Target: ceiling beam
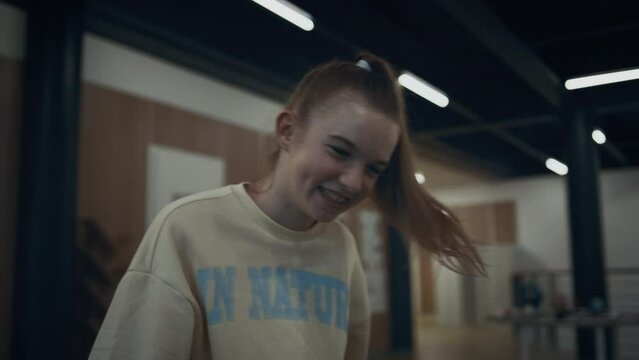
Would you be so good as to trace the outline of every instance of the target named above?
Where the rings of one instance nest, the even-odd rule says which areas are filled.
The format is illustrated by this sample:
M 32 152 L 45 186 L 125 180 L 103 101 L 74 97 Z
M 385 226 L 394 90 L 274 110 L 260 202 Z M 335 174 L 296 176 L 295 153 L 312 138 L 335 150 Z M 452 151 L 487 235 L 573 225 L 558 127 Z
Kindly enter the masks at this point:
M 633 31 L 639 30 L 639 23 L 627 23 L 623 24 L 611 25 L 594 29 L 574 32 L 546 38 L 536 41 L 533 46 L 537 48 L 552 46 L 563 43 L 596 39 L 615 36 Z
M 423 130 L 418 133 L 435 138 L 442 138 L 454 136 L 470 134 L 478 132 L 485 132 L 495 129 L 506 129 L 537 125 L 541 124 L 561 121 L 559 115 L 551 113 L 545 114 L 529 115 L 489 121 L 484 121 L 477 119 L 471 124 L 460 126 L 454 126 L 428 130 Z M 626 101 L 619 101 L 605 102 L 592 106 L 582 108 L 586 111 L 591 112 L 598 116 L 602 116 L 617 113 L 624 112 L 639 111 L 639 101 L 635 99 L 629 99 Z M 465 118 L 470 118 L 467 114 Z
M 624 153 L 619 150 L 619 148 L 609 141 L 606 141 L 606 143 L 602 144 L 603 149 L 606 150 L 617 163 L 622 166 L 628 166 L 629 162 L 628 158 L 624 154 Z
M 550 114 L 545 114 L 533 116 L 527 116 L 495 121 L 483 121 L 477 115 L 457 104 L 451 103 L 451 109 L 464 114 L 467 119 L 471 119 L 474 123 L 469 125 L 444 128 L 428 131 L 421 131 L 414 135 L 415 139 L 424 140 L 435 141 L 439 139 L 481 132 L 490 132 L 530 156 L 539 160 L 545 160 L 548 156 L 542 152 L 522 141 L 520 139 L 506 131 L 506 129 L 546 123 L 558 122 L 560 119 L 558 115 Z M 639 102 L 631 102 L 609 103 L 590 108 L 595 115 L 602 115 L 621 110 L 635 110 L 639 109 Z M 624 166 L 629 165 L 629 161 L 626 155 L 609 139 L 602 147 L 619 165 Z
M 517 74 L 543 98 L 556 108 L 560 108 L 562 101 L 562 93 L 561 80 L 531 51 L 518 39 L 509 30 L 480 0 L 435 0 L 441 7 L 464 27 L 497 57 L 501 60 Z
M 532 146 L 503 129 L 492 127 L 488 127 L 487 131 L 516 148 L 527 155 L 543 163 L 544 163 L 549 156 L 545 153 Z M 476 124 L 486 124 L 485 120 L 471 110 L 458 103 L 451 101 L 448 107 L 451 110 L 457 112 Z
M 423 131 L 422 133 L 431 137 L 442 138 L 461 135 L 470 134 L 478 132 L 485 132 L 494 129 L 508 129 L 550 123 L 557 121 L 557 115 L 545 114 L 541 115 L 515 118 L 496 121 L 443 128 L 427 131 Z

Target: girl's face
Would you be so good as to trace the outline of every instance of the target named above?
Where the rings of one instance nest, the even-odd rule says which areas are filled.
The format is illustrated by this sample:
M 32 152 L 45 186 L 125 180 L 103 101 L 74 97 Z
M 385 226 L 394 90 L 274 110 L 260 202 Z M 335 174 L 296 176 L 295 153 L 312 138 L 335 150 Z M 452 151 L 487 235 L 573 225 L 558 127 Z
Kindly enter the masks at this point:
M 312 110 L 301 127 L 296 120 L 288 151 L 288 187 L 292 202 L 297 209 L 313 220 L 328 222 L 360 202 L 372 192 L 376 180 L 385 169 L 397 144 L 401 128 L 386 116 L 372 109 L 361 95 L 347 91 L 341 91 L 330 97 L 325 103 Z

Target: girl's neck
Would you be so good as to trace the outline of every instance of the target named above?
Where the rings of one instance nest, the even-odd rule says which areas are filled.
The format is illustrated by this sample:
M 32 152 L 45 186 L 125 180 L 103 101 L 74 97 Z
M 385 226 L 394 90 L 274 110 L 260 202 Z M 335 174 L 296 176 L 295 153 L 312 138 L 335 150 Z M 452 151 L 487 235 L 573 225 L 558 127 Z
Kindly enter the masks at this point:
M 276 181 L 276 176 L 271 175 L 252 183 L 247 184 L 246 189 L 249 195 L 261 210 L 277 223 L 286 228 L 296 231 L 305 231 L 309 229 L 314 225 L 316 221 L 298 209 L 298 208 L 291 199 L 286 188 Z

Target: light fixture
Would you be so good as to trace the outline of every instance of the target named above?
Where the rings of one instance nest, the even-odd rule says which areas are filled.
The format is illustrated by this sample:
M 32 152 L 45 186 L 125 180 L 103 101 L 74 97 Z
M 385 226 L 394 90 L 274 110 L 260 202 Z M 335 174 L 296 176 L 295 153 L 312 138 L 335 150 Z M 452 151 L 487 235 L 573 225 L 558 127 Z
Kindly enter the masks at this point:
M 306 31 L 310 31 L 315 27 L 311 15 L 293 4 L 285 0 L 253 0 L 253 1 L 274 13 Z
M 606 141 L 606 137 L 602 130 L 598 129 L 594 129 L 592 133 L 592 137 L 595 142 L 600 145 L 605 143 Z
M 421 172 L 417 172 L 413 175 L 415 175 L 415 178 L 419 185 L 420 184 L 424 184 L 425 182 L 425 177 Z
M 553 158 L 548 158 L 545 163 L 546 167 L 550 170 L 558 174 L 559 175 L 566 175 L 568 172 L 568 168 L 566 165 L 559 161 Z
M 601 85 L 632 80 L 639 79 L 639 68 L 635 69 L 605 73 L 574 78 L 570 79 L 565 82 L 566 89 L 570 90 Z
M 449 104 L 449 99 L 444 93 L 424 80 L 409 72 L 404 72 L 399 76 L 398 80 L 400 84 L 413 92 L 438 106 L 444 108 Z

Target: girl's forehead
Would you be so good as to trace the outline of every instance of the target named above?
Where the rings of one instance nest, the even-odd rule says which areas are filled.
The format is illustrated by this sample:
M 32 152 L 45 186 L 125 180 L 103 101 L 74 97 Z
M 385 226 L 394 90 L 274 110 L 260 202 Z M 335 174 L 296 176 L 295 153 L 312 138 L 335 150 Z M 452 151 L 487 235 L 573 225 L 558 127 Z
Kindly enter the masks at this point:
M 389 157 L 399 138 L 400 128 L 395 122 L 386 115 L 371 107 L 365 100 L 344 96 L 327 103 L 324 109 L 315 113 L 310 117 L 309 132 L 316 141 L 323 141 L 328 138 L 335 139 L 344 139 L 351 143 L 361 150 L 372 153 L 383 160 Z
M 359 91 L 345 88 L 346 89 L 341 89 L 329 94 L 325 99 L 316 103 L 311 112 L 324 112 L 333 109 L 350 105 L 356 104 L 363 107 L 371 107 L 363 94 Z
M 332 120 L 344 125 L 349 125 L 341 122 L 352 118 L 359 118 L 364 119 L 372 117 L 376 117 L 385 118 L 392 122 L 392 120 L 370 104 L 366 98 L 360 93 L 353 90 L 345 89 L 336 92 L 312 109 L 309 116 L 314 126 L 317 120 L 323 121 Z

